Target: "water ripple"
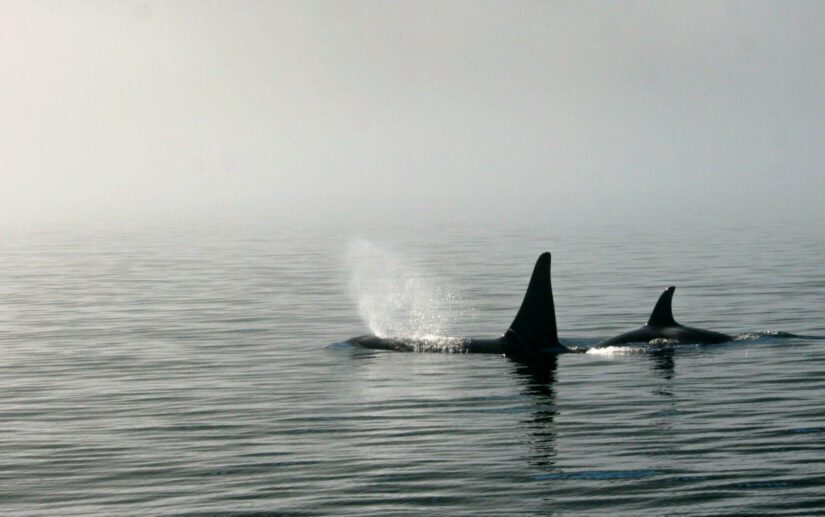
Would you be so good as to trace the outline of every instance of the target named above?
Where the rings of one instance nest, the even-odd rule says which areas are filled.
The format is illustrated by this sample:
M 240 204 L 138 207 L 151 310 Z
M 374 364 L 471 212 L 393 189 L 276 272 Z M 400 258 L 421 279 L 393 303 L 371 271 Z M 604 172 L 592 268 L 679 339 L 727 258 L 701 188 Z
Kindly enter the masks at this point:
M 438 329 L 449 335 L 500 336 L 517 310 L 536 253 L 548 248 L 554 252 L 553 279 L 561 340 L 582 349 L 644 322 L 663 285 L 680 286 L 674 306 L 679 321 L 736 335 L 736 342 L 719 346 L 622 347 L 609 353 L 568 354 L 541 369 L 497 356 L 364 351 L 340 342 L 369 331 L 350 292 L 351 272 L 343 255 L 351 236 L 341 229 L 273 229 L 257 233 L 161 232 L 103 235 L 29 235 L 5 241 L 0 251 L 0 485 L 4 514 L 179 514 L 268 512 L 286 515 L 373 514 L 710 514 L 823 513 L 825 354 L 821 309 L 825 304 L 824 243 L 819 229 L 794 229 L 799 242 L 761 228 L 670 233 L 528 226 L 497 232 L 477 228 L 375 229 L 369 239 L 400 254 L 398 263 L 414 264 L 422 285 L 447 287 L 410 295 L 420 321 L 434 295 Z

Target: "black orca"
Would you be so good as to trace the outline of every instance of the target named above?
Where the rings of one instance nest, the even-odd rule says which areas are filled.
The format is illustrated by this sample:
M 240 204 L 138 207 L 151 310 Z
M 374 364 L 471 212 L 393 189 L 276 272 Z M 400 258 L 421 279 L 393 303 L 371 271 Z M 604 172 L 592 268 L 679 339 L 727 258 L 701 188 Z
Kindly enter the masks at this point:
M 521 359 L 537 359 L 572 351 L 559 343 L 557 332 L 550 275 L 551 257 L 549 251 L 540 255 L 536 263 L 521 306 L 515 318 L 503 336 L 489 339 L 465 338 L 448 338 L 422 339 L 399 337 L 380 337 L 373 335 L 364 335 L 347 340 L 346 343 L 366 348 L 401 351 L 443 351 L 447 350 L 468 353 L 489 353 L 502 354 Z
M 598 347 L 647 342 L 658 339 L 664 339 L 671 342 L 697 344 L 715 344 L 732 341 L 733 337 L 717 332 L 684 326 L 675 321 L 672 314 L 671 302 L 675 290 L 675 286 L 670 286 L 662 294 L 656 304 L 647 323 L 638 329 L 621 334 L 596 345 Z

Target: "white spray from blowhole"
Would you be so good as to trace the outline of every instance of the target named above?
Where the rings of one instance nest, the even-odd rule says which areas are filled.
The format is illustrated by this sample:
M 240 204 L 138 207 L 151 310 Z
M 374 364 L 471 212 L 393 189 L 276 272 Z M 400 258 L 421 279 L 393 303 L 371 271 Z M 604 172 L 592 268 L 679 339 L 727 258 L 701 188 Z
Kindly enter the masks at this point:
M 379 247 L 367 240 L 359 239 L 350 242 L 347 249 L 347 263 L 350 275 L 350 293 L 357 306 L 361 317 L 372 333 L 380 337 L 402 337 L 418 339 L 436 339 L 446 336 L 454 327 L 457 320 L 468 312 L 462 305 L 462 301 L 442 279 L 427 274 L 397 254 Z

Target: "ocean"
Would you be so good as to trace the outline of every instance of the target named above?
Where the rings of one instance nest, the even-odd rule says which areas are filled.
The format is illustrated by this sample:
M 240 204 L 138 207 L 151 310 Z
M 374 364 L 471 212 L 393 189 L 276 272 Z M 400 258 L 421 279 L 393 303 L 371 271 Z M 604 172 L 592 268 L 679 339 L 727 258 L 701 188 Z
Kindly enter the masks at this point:
M 825 506 L 825 237 L 817 224 L 750 223 L 665 225 L 514 223 L 375 224 L 367 227 L 332 221 L 321 225 L 257 225 L 9 232 L 0 238 L 0 512 L 31 515 L 267 513 L 287 515 L 532 515 L 609 513 L 613 515 L 822 514 Z M 343 341 L 361 334 L 497 337 L 507 329 L 519 306 L 536 258 L 545 250 L 553 253 L 552 276 L 559 334 L 564 344 L 583 348 L 644 323 L 663 288 L 675 284 L 674 316 L 681 323 L 735 335 L 734 342 L 710 346 L 662 344 L 647 350 L 635 347 L 560 356 L 555 362 L 535 368 L 498 355 L 387 352 L 354 348 Z

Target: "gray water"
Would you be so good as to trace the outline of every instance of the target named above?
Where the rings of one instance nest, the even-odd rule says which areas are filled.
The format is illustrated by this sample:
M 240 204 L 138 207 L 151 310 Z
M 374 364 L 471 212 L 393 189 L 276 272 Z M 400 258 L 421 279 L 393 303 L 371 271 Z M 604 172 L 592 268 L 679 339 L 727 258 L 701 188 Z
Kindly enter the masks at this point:
M 4 234 L 0 251 L 0 510 L 6 514 L 148 514 L 261 511 L 288 514 L 610 514 L 824 513 L 825 507 L 825 340 L 825 239 L 818 225 L 690 225 L 684 228 L 610 225 L 559 228 L 552 224 L 345 227 L 331 223 L 321 227 L 224 228 L 25 232 Z M 442 353 L 398 353 L 357 349 L 340 342 L 371 331 L 497 337 L 515 314 L 537 255 L 546 249 L 553 252 L 553 282 L 561 341 L 585 347 L 644 322 L 664 286 L 677 285 L 673 311 L 679 322 L 737 335 L 736 342 L 714 346 L 664 345 L 652 353 L 634 349 L 560 356 L 556 364 L 532 369 L 504 357 Z

